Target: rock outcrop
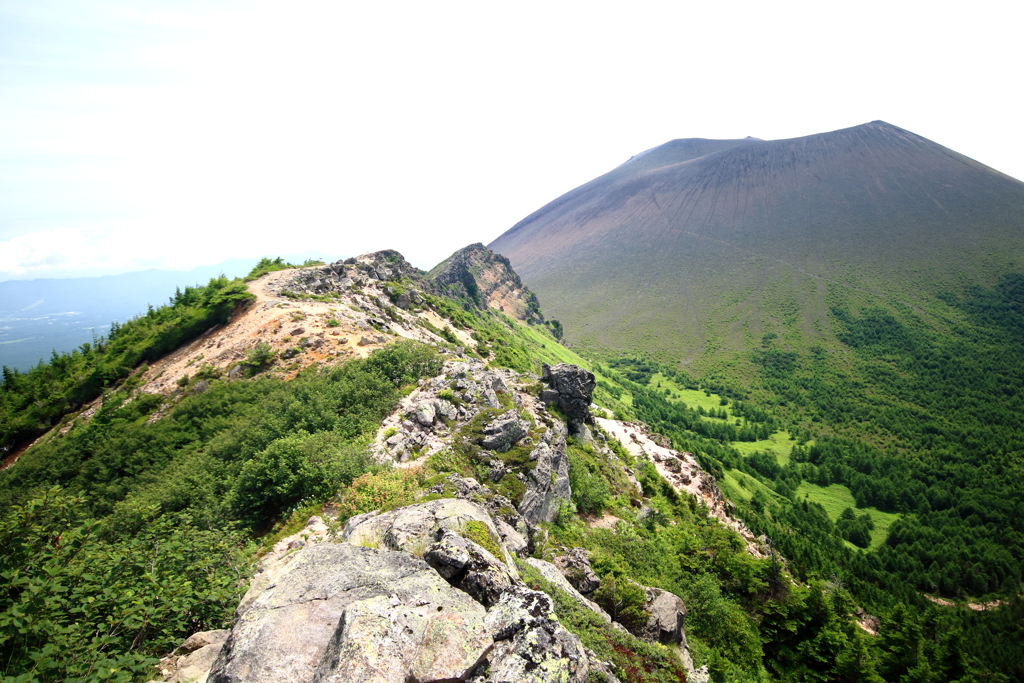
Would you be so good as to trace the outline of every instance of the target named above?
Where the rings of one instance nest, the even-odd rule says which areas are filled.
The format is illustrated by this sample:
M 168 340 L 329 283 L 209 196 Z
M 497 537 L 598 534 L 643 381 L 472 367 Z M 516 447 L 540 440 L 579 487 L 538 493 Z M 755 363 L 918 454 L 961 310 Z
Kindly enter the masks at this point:
M 544 404 L 525 389 L 536 382 L 511 370 L 488 369 L 481 360 L 459 360 L 447 361 L 440 375 L 421 382 L 418 388 L 402 400 L 395 412 L 384 421 L 373 448 L 378 460 L 404 463 L 454 447 L 472 450 L 474 462 L 479 463 L 480 481 L 498 486 L 507 476 L 520 482 L 512 488 L 519 492 L 516 500 L 511 501 L 521 520 L 507 514 L 499 515 L 521 535 L 528 537 L 531 525 L 554 520 L 560 507 L 571 502 L 566 438 L 568 430 L 565 424 L 545 409 Z M 505 455 L 515 448 L 524 454 L 511 459 Z M 576 366 L 564 366 L 568 375 Z
M 580 640 L 559 623 L 549 595 L 527 588 L 519 578 L 511 554 L 501 541 L 494 521 L 483 507 L 466 500 L 443 498 L 379 514 L 373 513 L 350 519 L 339 542 L 307 534 L 304 546 L 292 539 L 266 557 L 236 613 L 232 628 L 209 674 L 209 683 L 356 683 L 470 681 L 474 683 L 546 682 L 585 683 L 590 670 L 590 659 Z
M 428 273 L 425 279 L 433 291 L 468 303 L 480 309 L 495 308 L 514 318 L 533 323 L 544 323 L 536 296 L 525 287 L 511 266 L 507 258 L 489 250 L 483 244 L 477 243 L 459 250 Z
M 589 408 L 597 381 L 593 373 L 577 366 L 562 363 L 554 366 L 544 365 L 541 380 L 550 387 L 541 393 L 541 400 L 546 404 L 554 404 L 566 416 L 570 434 L 587 434 L 586 426 L 595 424 Z

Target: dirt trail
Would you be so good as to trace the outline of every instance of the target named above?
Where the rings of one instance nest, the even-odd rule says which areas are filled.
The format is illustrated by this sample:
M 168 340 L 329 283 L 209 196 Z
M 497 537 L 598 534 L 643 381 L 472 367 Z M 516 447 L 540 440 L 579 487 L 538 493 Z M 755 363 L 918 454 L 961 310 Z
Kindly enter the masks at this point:
M 401 338 L 432 342 L 444 341 L 419 325 L 419 317 L 429 317 L 427 313 L 416 314 L 392 308 L 390 314 L 384 312 L 378 304 L 390 298 L 376 283 L 365 284 L 358 292 L 344 292 L 330 302 L 286 297 L 281 292 L 303 269 L 289 269 L 270 273 L 248 284 L 249 290 L 257 297 L 246 310 L 224 326 L 215 328 L 151 366 L 142 390 L 149 393 L 170 393 L 176 390 L 184 375 L 193 375 L 205 368 L 205 372 L 240 373 L 245 369 L 240 366 L 258 345 L 267 344 L 276 356 L 276 361 L 268 372 L 270 376 L 289 379 L 310 365 L 324 366 L 347 358 L 364 358 L 375 349 Z M 380 320 L 386 321 L 387 329 L 380 330 Z
M 432 343 L 446 342 L 422 326 L 422 319 L 440 328 L 448 324 L 430 310 L 415 313 L 391 307 L 388 314 L 378 304 L 390 300 L 383 283 L 366 283 L 357 291 L 347 291 L 338 295 L 335 301 L 299 300 L 282 295 L 282 290 L 302 269 L 289 269 L 268 274 L 246 285 L 257 298 L 227 323 L 210 329 L 199 337 L 150 365 L 143 374 L 142 392 L 170 395 L 183 391 L 182 384 L 194 387 L 196 374 L 233 377 L 244 376 L 246 358 L 259 344 L 266 344 L 276 356 L 266 375 L 288 380 L 310 365 L 323 366 L 353 358 L 364 358 L 376 349 L 403 338 Z M 23 448 L 4 457 L 0 469 L 7 469 L 31 446 L 56 434 L 64 434 L 77 422 L 90 419 L 102 404 L 99 398 L 86 405 L 80 413 Z M 471 347 L 476 344 L 464 331 L 454 330 L 464 346 Z M 182 378 L 189 376 L 191 385 Z

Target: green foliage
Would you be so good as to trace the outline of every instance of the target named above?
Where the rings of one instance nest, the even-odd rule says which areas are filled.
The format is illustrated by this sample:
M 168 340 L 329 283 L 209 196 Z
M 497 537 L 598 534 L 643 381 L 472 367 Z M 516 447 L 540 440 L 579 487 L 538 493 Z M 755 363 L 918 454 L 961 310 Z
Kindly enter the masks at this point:
M 192 632 L 226 626 L 248 575 L 245 535 L 234 528 L 237 521 L 258 532 L 291 515 L 294 509 L 310 510 L 352 481 L 338 507 L 352 512 L 413 503 L 422 485 L 414 471 L 375 472 L 363 446 L 398 402 L 400 387 L 440 368 L 436 350 L 413 344 L 398 344 L 376 352 L 367 359 L 304 374 L 288 383 L 268 378 L 232 383 L 213 378 L 204 392 L 185 396 L 160 420 L 147 419 L 165 398 L 137 393 L 131 386 L 109 393 L 93 419 L 26 451 L 15 468 L 0 472 L 0 504 L 9 512 L 0 524 L 0 640 L 5 655 L 0 673 L 20 681 L 133 680 L 149 673 L 153 655 L 166 653 Z M 90 491 L 88 497 L 65 496 L 61 488 Z
M 600 585 L 594 594 L 593 599 L 616 621 L 633 630 L 642 628 L 649 616 L 643 609 L 646 599 L 644 590 L 637 584 L 627 579 L 617 578 L 612 573 L 608 573 L 601 580 Z
M 421 486 L 419 470 L 394 468 L 359 476 L 342 493 L 337 503 L 338 514 L 341 521 L 355 515 L 378 510 L 382 512 L 414 503 L 418 499 Z
M 176 293 L 169 305 L 149 309 L 147 313 L 122 324 L 113 323 L 108 337 L 98 339 L 95 344 L 85 344 L 71 353 L 53 353 L 49 363 L 41 362 L 26 373 L 4 368 L 0 387 L 0 446 L 10 446 L 35 437 L 52 427 L 64 415 L 78 410 L 86 403 L 100 396 L 104 389 L 124 383 L 139 363 L 157 360 L 215 325 L 226 322 L 236 307 L 253 299 L 242 281 L 212 278 L 206 286 L 190 287 Z
M 464 537 L 482 547 L 500 560 L 504 562 L 504 554 L 491 534 L 489 529 L 485 523 L 477 520 L 471 520 L 464 523 L 462 533 Z
M 610 503 L 611 491 L 605 478 L 600 475 L 601 469 L 597 455 L 592 447 L 572 444 L 567 450 L 569 461 L 569 478 L 572 495 L 572 501 L 579 513 L 591 515 L 600 513 Z M 605 471 L 613 468 L 609 467 Z
M 87 518 L 84 498 L 68 495 L 56 487 L 9 510 L 0 524 L 0 644 L 5 655 L 1 670 L 6 680 L 31 681 L 113 680 L 126 682 L 149 673 L 155 656 L 174 648 L 188 633 L 226 626 L 242 592 L 242 580 L 248 573 L 242 536 L 230 529 L 198 529 L 188 516 L 159 518 L 132 538 L 110 540 L 100 535 L 98 523 Z
M 596 652 L 601 659 L 614 663 L 616 676 L 626 683 L 681 683 L 687 677 L 677 656 L 663 646 L 645 642 L 630 634 L 614 628 L 591 611 L 583 607 L 563 591 L 546 580 L 538 571 L 528 564 L 519 562 L 518 569 L 525 583 L 536 590 L 541 590 L 552 597 L 557 617 L 567 629 L 578 636 L 586 646 Z
M 371 469 L 372 462 L 365 449 L 349 442 L 336 432 L 319 432 L 311 434 L 302 429 L 275 440 L 243 465 L 230 495 L 231 505 L 237 518 L 255 526 L 303 499 L 325 500 L 357 477 Z
M 246 367 L 250 377 L 255 375 L 269 367 L 276 360 L 277 353 L 268 343 L 260 343 L 247 352 L 243 363 Z
M 253 281 L 266 274 L 272 272 L 300 267 L 300 266 L 285 262 L 282 257 L 276 257 L 272 259 L 268 257 L 263 257 L 254 266 L 248 275 L 244 278 L 246 282 Z

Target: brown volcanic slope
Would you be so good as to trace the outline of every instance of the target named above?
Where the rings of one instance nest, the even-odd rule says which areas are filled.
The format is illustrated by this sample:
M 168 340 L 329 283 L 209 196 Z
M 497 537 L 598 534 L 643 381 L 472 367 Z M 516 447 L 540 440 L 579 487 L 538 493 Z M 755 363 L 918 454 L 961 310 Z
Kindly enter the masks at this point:
M 749 348 L 769 332 L 778 333 L 787 344 L 829 343 L 832 338 L 827 312 L 830 305 L 907 304 L 934 316 L 947 314 L 933 294 L 975 283 L 990 283 L 1009 270 L 1024 268 L 1024 183 L 896 126 L 878 121 L 847 129 L 789 140 L 675 140 L 637 156 L 612 171 L 560 197 L 514 226 L 488 246 L 506 257 L 541 302 L 547 315 L 563 322 L 568 340 L 584 345 L 654 351 L 668 357 L 705 364 L 727 352 Z

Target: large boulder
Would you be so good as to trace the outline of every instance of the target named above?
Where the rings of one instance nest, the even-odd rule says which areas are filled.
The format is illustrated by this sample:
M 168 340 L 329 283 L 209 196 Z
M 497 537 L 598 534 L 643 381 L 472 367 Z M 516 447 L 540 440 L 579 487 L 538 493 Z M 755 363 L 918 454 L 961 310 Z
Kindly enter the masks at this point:
M 541 380 L 550 387 L 542 393 L 541 399 L 546 403 L 554 403 L 567 418 L 570 435 L 587 434 L 586 424 L 593 425 L 593 418 L 589 409 L 596 384 L 596 380 L 593 373 L 577 366 L 562 363 L 554 366 L 543 365 Z
M 667 591 L 650 587 L 645 587 L 646 598 L 644 609 L 649 616 L 641 635 L 646 641 L 670 644 L 679 644 L 686 648 L 685 625 L 685 619 L 687 611 L 684 603 L 679 597 Z
M 550 597 L 544 593 L 517 586 L 503 594 L 499 602 L 487 613 L 486 624 L 496 645 L 471 679 L 471 683 L 583 683 L 588 679 L 589 661 L 584 647 L 578 637 L 566 630 L 557 620 Z
M 524 561 L 538 571 L 542 577 L 569 596 L 581 606 L 593 612 L 605 621 L 610 623 L 613 619 L 600 606 L 583 595 L 570 583 L 555 565 L 536 558 L 529 558 Z
M 526 490 L 518 506 L 519 511 L 529 524 L 554 521 L 560 506 L 571 502 L 571 490 L 569 479 L 568 457 L 565 451 L 564 438 L 552 439 L 550 430 L 531 453 L 530 459 L 536 462 L 534 468 L 527 473 L 524 479 Z
M 494 643 L 484 622 L 486 612 L 479 603 L 447 583 L 423 561 L 407 553 L 345 544 L 319 543 L 293 554 L 294 559 L 264 571 L 273 575 L 254 582 L 236 615 L 231 633 L 209 677 L 210 683 L 338 682 L 463 680 L 477 665 Z
M 516 582 L 502 562 L 486 549 L 476 543 L 450 531 L 445 531 L 440 539 L 428 548 L 424 554 L 424 560 L 452 585 L 463 591 L 488 608 L 496 604 L 504 593 L 511 589 Z
M 572 586 L 585 596 L 592 596 L 600 585 L 600 580 L 592 568 L 588 551 L 583 548 L 572 548 L 554 558 L 553 563 Z
M 480 445 L 485 449 L 501 453 L 507 451 L 520 440 L 527 436 L 530 425 L 518 417 L 515 411 L 511 410 L 497 417 L 482 430 L 483 438 Z
M 513 557 L 500 543 L 500 535 L 491 517 L 485 509 L 472 501 L 460 499 L 440 499 L 404 507 L 381 514 L 369 513 L 351 518 L 347 523 L 342 533 L 342 539 L 352 544 L 386 548 L 422 555 L 448 532 L 464 537 L 474 522 L 480 525 L 476 529 L 486 529 L 486 534 L 497 547 L 501 556 L 496 558 L 511 577 L 518 579 Z

